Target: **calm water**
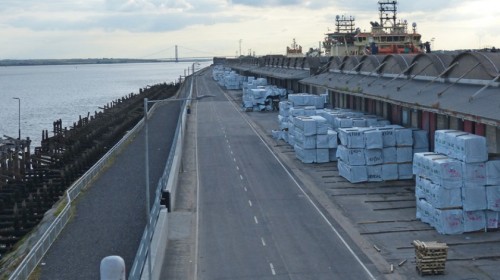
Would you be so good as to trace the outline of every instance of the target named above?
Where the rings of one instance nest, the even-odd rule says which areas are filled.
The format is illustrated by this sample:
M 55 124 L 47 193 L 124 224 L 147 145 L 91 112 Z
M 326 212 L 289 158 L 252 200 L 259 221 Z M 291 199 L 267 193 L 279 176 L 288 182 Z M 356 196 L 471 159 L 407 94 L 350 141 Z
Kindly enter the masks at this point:
M 95 111 L 100 111 L 98 108 L 116 99 L 133 92 L 138 93 L 140 88 L 159 83 L 177 81 L 180 75 L 185 75 L 185 69 L 191 68 L 192 62 L 180 62 L 178 63 L 150 63 L 112 64 L 49 66 L 30 66 L 0 67 L 0 137 L 6 135 L 17 138 L 18 134 L 18 100 L 12 98 L 18 96 L 21 100 L 21 137 L 32 139 L 31 148 L 40 145 L 42 130 L 49 130 L 49 136 L 52 136 L 52 123 L 56 120 L 61 119 L 64 127 L 70 127 L 80 116 L 93 115 Z M 212 62 L 200 62 L 200 66 L 195 64 L 196 70 L 208 66 Z

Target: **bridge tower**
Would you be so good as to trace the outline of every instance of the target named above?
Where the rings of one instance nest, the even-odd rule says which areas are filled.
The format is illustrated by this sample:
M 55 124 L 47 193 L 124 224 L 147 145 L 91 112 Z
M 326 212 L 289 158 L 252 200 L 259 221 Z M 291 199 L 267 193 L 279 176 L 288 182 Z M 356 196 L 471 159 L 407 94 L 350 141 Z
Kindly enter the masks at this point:
M 178 47 L 179 46 L 175 45 L 175 62 L 178 62 Z

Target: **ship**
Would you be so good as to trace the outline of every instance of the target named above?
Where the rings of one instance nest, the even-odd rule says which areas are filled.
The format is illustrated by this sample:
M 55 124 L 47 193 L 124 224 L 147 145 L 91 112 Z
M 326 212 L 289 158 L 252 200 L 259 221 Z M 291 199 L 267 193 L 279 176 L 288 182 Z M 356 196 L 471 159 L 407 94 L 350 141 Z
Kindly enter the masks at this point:
M 305 56 L 302 51 L 302 46 L 298 45 L 296 42 L 295 38 L 294 38 L 291 46 L 287 46 L 286 51 L 286 57 L 303 57 Z
M 334 32 L 328 32 L 323 42 L 326 56 L 338 56 L 357 55 L 380 54 L 412 53 L 415 54 L 426 52 L 430 52 L 430 43 L 422 43 L 421 36 L 416 29 L 417 25 L 415 22 L 411 24 L 411 30 L 409 30 L 409 25 L 407 20 L 397 20 L 397 1 L 392 1 L 378 1 L 379 11 L 379 21 L 370 22 L 371 26 L 370 32 L 361 32 L 360 28 L 355 28 L 355 18 L 352 16 L 337 15 L 335 19 L 335 28 Z

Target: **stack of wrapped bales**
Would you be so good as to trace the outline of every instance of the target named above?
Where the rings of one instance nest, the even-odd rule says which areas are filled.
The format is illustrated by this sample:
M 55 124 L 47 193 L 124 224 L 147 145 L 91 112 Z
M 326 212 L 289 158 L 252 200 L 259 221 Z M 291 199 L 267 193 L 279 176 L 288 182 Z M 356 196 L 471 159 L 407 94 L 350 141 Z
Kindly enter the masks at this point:
M 220 67 L 214 67 L 212 74 L 212 77 L 218 82 L 219 86 L 224 87 L 230 90 L 234 90 L 241 89 L 242 85 L 246 78 L 245 77 L 238 74 L 234 71 L 233 71 L 229 68 L 218 66 Z
M 293 118 L 294 127 L 293 131 L 294 145 L 294 150 L 296 154 L 296 157 L 304 163 L 325 163 L 331 161 L 331 155 L 336 155 L 337 141 L 337 133 L 329 128 L 324 118 L 320 116 L 298 116 Z
M 260 86 L 253 88 L 254 87 L 243 89 L 243 98 L 242 96 L 243 103 L 243 107 L 248 110 L 257 111 L 270 111 L 274 109 L 272 106 L 272 100 L 275 99 L 280 100 L 286 97 L 286 89 L 275 87 L 277 86 Z
M 352 183 L 365 182 L 372 182 L 403 179 L 412 179 L 413 135 L 413 130 L 394 125 L 390 125 L 379 127 L 364 127 L 338 128 L 340 143 L 337 152 L 339 174 Z
M 416 177 L 417 218 L 435 227 L 437 231 L 443 234 L 457 234 L 482 230 L 489 228 L 498 228 L 498 217 L 500 209 L 500 180 L 494 179 L 499 176 L 500 162 L 496 160 L 488 161 L 488 155 L 485 137 L 455 130 L 437 130 L 435 134 L 435 153 L 418 153 L 414 154 L 413 171 Z M 490 181 L 487 174 L 491 174 Z
M 217 65 L 213 67 L 212 74 L 212 78 L 217 82 L 223 79 L 225 74 L 230 72 L 232 70 L 229 68 L 225 67 L 221 65 Z

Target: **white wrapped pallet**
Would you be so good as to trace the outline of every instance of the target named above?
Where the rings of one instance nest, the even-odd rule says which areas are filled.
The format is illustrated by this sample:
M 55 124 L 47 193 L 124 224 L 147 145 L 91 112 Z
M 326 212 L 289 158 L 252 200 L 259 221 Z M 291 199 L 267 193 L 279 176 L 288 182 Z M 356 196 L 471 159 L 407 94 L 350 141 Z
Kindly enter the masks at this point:
M 380 130 L 382 132 L 383 142 L 384 147 L 392 147 L 396 146 L 396 141 L 395 134 L 393 128 L 388 128 L 382 127 L 377 129 Z
M 294 148 L 296 157 L 304 163 L 312 163 L 316 162 L 316 149 L 305 149 L 297 145 L 295 145 Z
M 450 156 L 452 152 L 450 148 L 449 134 L 460 134 L 464 133 L 463 131 L 453 130 L 436 130 L 434 134 L 434 148 L 435 152 Z
M 365 148 L 368 149 L 382 149 L 383 147 L 383 140 L 382 133 L 380 130 L 374 129 L 363 130 L 364 136 Z
M 411 146 L 401 146 L 396 147 L 396 159 L 397 163 L 406 163 L 410 162 L 411 163 L 413 159 L 413 151 Z
M 485 211 L 486 221 L 486 227 L 489 229 L 495 229 L 499 228 L 499 212 L 493 211 Z
M 399 178 L 398 171 L 398 164 L 396 163 L 384 163 L 382 166 L 382 179 L 385 181 L 397 180 Z
M 288 100 L 293 103 L 294 108 L 295 107 L 300 106 L 313 106 L 317 108 L 324 108 L 324 98 L 321 97 L 317 95 L 315 95 L 304 93 L 296 93 L 294 94 L 289 94 L 288 96 Z
M 416 202 L 416 218 L 421 220 L 422 222 L 427 223 L 433 225 L 435 220 L 436 215 L 437 217 L 436 210 L 436 209 L 429 203 L 424 199 L 417 199 Z
M 455 208 L 462 207 L 462 201 L 461 188 L 449 188 L 438 185 L 429 180 L 419 176 L 416 176 L 416 191 L 418 188 L 418 193 L 417 197 L 426 199 L 434 208 L 438 209 L 451 208 Z
M 451 235 L 456 234 L 460 234 L 464 233 L 465 229 L 465 225 L 463 217 L 463 210 L 457 209 L 448 209 L 444 210 L 436 209 L 435 212 L 435 216 L 433 219 L 433 225 L 440 234 L 447 234 Z
M 482 162 L 487 161 L 488 157 L 486 138 L 482 136 L 471 134 L 466 132 L 450 130 L 437 130 L 435 133 L 435 151 L 449 156 L 467 163 Z
M 463 211 L 470 211 L 485 210 L 487 209 L 486 188 L 485 186 L 476 186 L 464 185 L 462 188 L 462 195 Z
M 412 163 L 398 163 L 398 177 L 400 180 L 413 179 L 412 167 Z
M 316 135 L 313 135 L 309 136 L 305 136 L 303 137 L 302 148 L 307 149 L 316 149 L 317 136 Z
M 485 211 L 468 211 L 464 210 L 463 213 L 464 232 L 471 232 L 483 230 L 486 228 L 486 218 Z
M 300 129 L 302 130 L 302 132 L 305 136 L 309 136 L 316 135 L 316 124 L 315 120 L 309 117 L 305 116 L 298 116 L 293 118 L 294 125 Z
M 382 149 L 365 149 L 364 152 L 365 157 L 366 165 L 378 165 L 383 164 L 383 154 Z
M 487 205 L 487 209 L 494 211 L 499 211 L 500 213 L 500 185 L 496 186 L 486 186 L 486 195 Z
M 328 131 L 329 127 L 327 122 L 325 118 L 322 117 L 317 115 L 314 115 L 309 118 L 311 118 L 315 121 L 316 127 L 316 134 L 320 135 L 326 135 Z
M 367 171 L 366 166 L 362 165 L 363 166 L 355 166 L 349 165 L 344 162 L 340 160 L 338 162 L 338 166 L 339 174 L 350 182 L 353 183 L 366 182 L 368 179 Z
M 479 163 L 468 163 L 462 162 L 462 169 L 463 179 L 464 183 L 468 184 L 485 185 L 486 185 L 486 163 L 481 162 Z
M 439 158 L 431 160 L 431 171 L 430 178 L 434 183 L 439 184 L 443 186 L 454 187 L 462 187 L 462 177 L 461 162 L 455 159 L 449 158 Z
M 298 143 L 296 143 L 296 138 L 294 134 L 295 133 L 291 133 L 289 130 L 288 137 L 288 144 L 292 146 L 294 146 Z
M 457 149 L 455 153 L 457 155 L 457 159 L 461 160 L 467 163 L 471 163 L 484 162 L 488 160 L 488 154 L 486 141 L 485 137 L 472 134 L 462 135 L 456 137 Z
M 338 135 L 336 131 L 330 129 L 327 131 L 328 143 L 328 148 L 337 148 L 338 146 Z
M 396 146 L 413 146 L 413 133 L 412 129 L 408 128 L 394 128 L 396 141 Z
M 285 101 L 280 101 L 279 104 L 279 115 L 283 116 L 284 117 L 289 117 L 290 115 L 289 111 L 291 107 L 291 104 L 289 102 Z
M 489 185 L 500 185 L 500 159 L 494 159 L 496 160 L 491 160 L 486 162 L 486 184 Z
M 397 163 L 397 158 L 396 147 L 384 147 L 382 151 L 383 153 L 383 162 L 386 163 Z
M 353 127 L 352 122 L 352 118 L 348 117 L 335 117 L 334 122 L 334 128 L 351 128 Z
M 304 109 L 303 107 L 293 107 L 293 106 L 289 109 L 289 113 L 292 117 L 305 116 Z
M 366 120 L 363 118 L 352 118 L 352 123 L 353 127 L 366 127 L 367 125 Z
M 256 85 L 261 86 L 266 86 L 267 84 L 267 79 L 265 78 L 257 78 L 255 81 Z
M 366 167 L 367 171 L 367 181 L 370 182 L 378 182 L 383 181 L 382 174 L 382 165 L 371 165 Z
M 432 152 L 425 152 L 423 153 L 414 153 L 413 160 L 413 174 L 421 176 L 427 178 L 431 178 L 431 165 L 432 159 L 443 158 L 447 158 L 447 157 L 441 154 L 436 153 Z
M 316 163 L 326 163 L 330 161 L 329 149 L 327 148 L 319 148 L 317 149 L 316 150 Z
M 377 119 L 378 121 L 378 117 L 374 115 L 365 115 L 364 117 L 366 121 L 366 126 L 368 127 L 377 126 L 378 124 Z
M 304 109 L 304 115 L 310 117 L 314 116 L 315 114 L 316 116 L 316 107 L 312 106 L 305 106 Z
M 316 148 L 321 149 L 326 149 L 330 148 L 329 145 L 329 139 L 328 135 L 316 135 Z
M 364 136 L 363 130 L 359 128 L 339 128 L 338 130 L 338 134 L 341 144 L 347 147 L 348 148 L 360 148 L 360 149 L 365 147 Z
M 365 165 L 366 163 L 364 153 L 365 149 L 350 149 L 342 145 L 339 145 L 337 149 L 337 158 L 338 158 L 348 165 L 357 166 Z

